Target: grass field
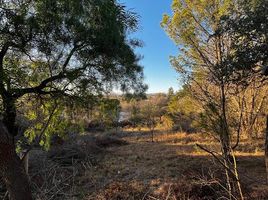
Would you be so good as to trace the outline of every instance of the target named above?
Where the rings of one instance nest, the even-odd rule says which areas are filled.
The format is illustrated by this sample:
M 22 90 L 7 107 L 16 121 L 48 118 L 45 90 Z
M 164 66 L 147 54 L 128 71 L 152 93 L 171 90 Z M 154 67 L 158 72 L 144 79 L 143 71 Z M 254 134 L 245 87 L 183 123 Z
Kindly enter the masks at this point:
M 198 143 L 210 149 L 219 150 L 219 145 L 214 143 L 212 139 L 201 134 L 172 133 L 168 133 L 164 131 L 157 131 L 155 134 L 154 142 L 151 142 L 151 134 L 148 132 L 124 131 L 115 135 L 128 143 L 125 145 L 113 145 L 106 148 L 106 152 L 102 155 L 97 165 L 86 170 L 84 175 L 80 177 L 81 185 L 81 189 L 85 194 L 86 199 L 110 200 L 123 199 L 166 199 L 216 199 L 225 193 L 223 179 L 224 175 L 221 166 L 208 154 L 198 148 L 195 144 Z M 268 189 L 265 178 L 265 167 L 262 147 L 263 145 L 263 139 L 259 139 L 252 144 L 242 140 L 237 152 L 239 172 L 242 181 L 244 196 L 248 199 L 268 199 Z

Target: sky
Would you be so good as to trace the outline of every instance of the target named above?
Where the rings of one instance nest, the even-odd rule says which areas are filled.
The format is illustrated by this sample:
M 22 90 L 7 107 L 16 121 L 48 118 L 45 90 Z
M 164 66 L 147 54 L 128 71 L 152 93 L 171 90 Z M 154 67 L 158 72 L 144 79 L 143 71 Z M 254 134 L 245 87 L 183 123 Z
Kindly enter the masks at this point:
M 149 85 L 148 93 L 167 92 L 170 87 L 173 87 L 174 90 L 178 90 L 180 86 L 179 87 L 178 75 L 169 62 L 169 56 L 178 54 L 178 50 L 173 42 L 167 35 L 164 30 L 160 27 L 160 23 L 162 19 L 163 13 L 171 13 L 171 6 L 172 0 L 120 0 L 121 3 L 131 10 L 138 14 L 140 18 L 139 21 L 139 25 L 140 27 L 138 31 L 131 36 L 133 37 L 142 40 L 145 45 L 141 48 L 136 49 L 137 54 L 142 54 L 143 58 L 139 63 L 144 67 L 145 81 Z

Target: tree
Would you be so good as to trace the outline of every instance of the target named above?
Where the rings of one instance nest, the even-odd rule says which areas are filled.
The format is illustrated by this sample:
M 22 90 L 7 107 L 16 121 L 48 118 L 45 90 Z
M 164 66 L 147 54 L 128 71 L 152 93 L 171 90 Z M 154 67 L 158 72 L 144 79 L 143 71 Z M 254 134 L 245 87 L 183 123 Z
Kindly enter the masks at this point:
M 237 81 L 245 80 L 246 84 L 254 78 L 259 77 L 261 85 L 267 84 L 268 70 L 268 26 L 267 22 L 268 14 L 268 2 L 264 0 L 251 0 L 243 1 L 239 0 L 237 8 L 230 14 L 223 16 L 221 21 L 221 25 L 217 31 L 217 35 L 224 34 L 228 34 L 231 38 L 231 51 L 234 52 L 230 56 L 229 61 L 231 64 L 237 71 L 239 75 Z M 265 154 L 265 158 L 267 179 L 268 181 L 268 115 L 266 115 L 267 126 L 266 129 Z M 251 117 L 249 121 L 256 119 L 254 117 Z
M 257 78 L 251 77 L 247 87 L 241 92 L 234 91 L 237 95 L 233 96 L 230 100 L 231 107 L 230 111 L 232 116 L 235 118 L 240 118 L 241 124 L 234 125 L 234 127 L 240 127 L 242 134 L 245 134 L 249 140 L 253 140 L 254 138 L 258 138 L 260 133 L 264 133 L 264 119 L 265 121 L 264 115 L 267 111 L 268 108 L 267 103 L 267 84 L 264 83 L 260 77 Z M 242 86 L 238 86 L 241 88 Z M 237 120 L 233 120 L 234 122 Z
M 172 16 L 165 14 L 161 24 L 173 41 L 176 43 L 180 50 L 179 55 L 171 58 L 171 63 L 180 74 L 184 77 L 185 81 L 190 88 L 193 95 L 199 102 L 205 111 L 204 120 L 207 129 L 217 137 L 221 145 L 223 164 L 226 175 L 227 185 L 229 198 L 232 199 L 232 192 L 237 189 L 242 199 L 243 197 L 238 177 L 235 177 L 237 175 L 235 166 L 230 160 L 230 156 L 232 152 L 231 140 L 232 132 L 230 128 L 230 121 L 228 117 L 228 101 L 230 94 L 230 89 L 233 83 L 232 81 L 235 71 L 232 65 L 229 64 L 229 56 L 231 53 L 229 50 L 229 39 L 227 34 L 215 34 L 218 28 L 220 22 L 221 16 L 227 14 L 234 5 L 235 1 L 212 1 L 208 0 L 200 1 L 173 0 L 172 9 L 173 11 Z M 232 179 L 236 182 L 237 187 L 232 187 L 230 180 L 234 177 L 236 178 Z
M 156 105 L 152 104 L 148 101 L 143 103 L 145 104 L 143 105 L 141 110 L 142 116 L 145 122 L 145 124 L 149 129 L 151 133 L 151 141 L 154 142 L 154 131 L 157 124 L 157 120 L 159 116 L 158 115 L 158 107 Z
M 138 101 L 134 99 L 133 98 L 130 102 L 129 110 L 128 111 L 130 116 L 129 117 L 129 121 L 130 121 L 133 128 L 134 128 L 138 127 L 139 131 L 142 125 L 143 119 L 143 117 L 141 111 L 141 105 L 140 101 Z
M 200 122 L 198 122 L 198 117 L 203 110 L 202 109 L 198 104 L 197 100 L 192 95 L 189 89 L 191 88 L 186 86 L 188 85 L 184 85 L 182 89 L 172 96 L 168 103 L 167 109 L 168 117 L 169 115 L 172 119 L 174 123 L 174 125 L 173 129 L 179 129 L 181 132 L 184 131 L 188 132 L 198 127 L 198 126 Z
M 139 45 L 139 41 L 127 39 L 127 33 L 137 30 L 137 22 L 135 14 L 128 11 L 114 0 L 95 1 L 57 0 L 39 0 L 33 1 L 25 0 L 5 1 L 1 0 L 0 6 L 0 93 L 3 111 L 2 110 L 3 123 L 7 130 L 2 126 L 0 133 L 0 155 L 5 155 L 5 159 L 1 159 L 0 168 L 1 176 L 5 182 L 11 199 L 32 199 L 27 177 L 15 151 L 15 144 L 14 139 L 18 132 L 16 122 L 17 100 L 30 94 L 45 95 L 51 98 L 62 96 L 71 96 L 80 97 L 84 94 L 97 95 L 117 84 L 123 91 L 143 92 L 146 88 L 142 82 L 143 76 L 142 69 L 137 63 L 139 59 L 134 53 L 133 48 Z
M 26 192 L 25 189 L 24 185 L 28 185 L 28 179 L 26 178 L 20 178 L 25 176 L 24 166 L 22 165 L 21 161 L 18 156 L 17 157 L 14 147 L 13 149 L 14 144 L 13 144 L 8 131 L 2 123 L 1 121 L 0 124 L 0 138 L 1 148 L 6 147 L 5 151 L 2 150 L 0 155 L 1 163 L 1 170 L 0 174 L 5 182 L 10 183 L 6 185 L 8 191 L 13 191 L 9 193 L 10 199 L 31 199 L 31 197 L 29 193 L 28 195 L 29 190 L 27 188 Z M 16 194 L 20 193 L 18 194 L 24 194 L 25 196 L 18 197 Z M 9 170 L 5 171 L 3 168 L 4 165 Z M 19 185 L 23 186 L 21 187 L 15 187 Z
M 118 127 L 117 126 L 118 124 L 121 107 L 120 106 L 120 101 L 117 99 L 102 99 L 98 104 L 95 109 L 95 114 L 94 119 L 100 124 L 104 126 L 103 128 L 110 128 L 114 126 Z
M 263 75 L 268 76 L 268 54 L 267 50 L 268 46 L 268 26 L 267 22 L 268 14 L 268 2 L 264 0 L 251 0 L 243 1 L 239 0 L 236 7 L 232 9 L 232 12 L 223 16 L 222 16 L 220 25 L 217 31 L 217 34 L 228 34 L 231 39 L 231 46 L 232 54 L 229 59 L 229 60 L 236 69 L 242 75 L 242 78 L 247 78 L 256 74 L 262 72 Z
M 168 90 L 167 97 L 168 95 L 168 99 L 172 98 L 174 95 L 174 90 L 171 86 Z

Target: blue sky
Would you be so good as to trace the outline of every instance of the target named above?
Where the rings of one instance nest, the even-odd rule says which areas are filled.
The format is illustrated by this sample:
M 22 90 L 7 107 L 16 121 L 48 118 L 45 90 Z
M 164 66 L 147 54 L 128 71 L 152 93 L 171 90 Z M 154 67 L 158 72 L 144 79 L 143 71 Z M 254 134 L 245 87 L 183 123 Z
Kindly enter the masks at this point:
M 140 17 L 140 28 L 137 33 L 134 34 L 133 37 L 140 39 L 144 42 L 144 47 L 138 49 L 135 51 L 145 57 L 139 62 L 143 67 L 144 65 L 145 81 L 149 86 L 148 93 L 163 92 L 167 92 L 168 88 L 173 87 L 175 91 L 179 88 L 178 75 L 172 67 L 169 62 L 169 55 L 177 55 L 178 51 L 174 43 L 169 38 L 164 31 L 160 26 L 161 19 L 163 14 L 171 12 L 171 6 L 172 0 L 120 0 L 119 2 L 123 3 L 127 8 L 137 13 Z

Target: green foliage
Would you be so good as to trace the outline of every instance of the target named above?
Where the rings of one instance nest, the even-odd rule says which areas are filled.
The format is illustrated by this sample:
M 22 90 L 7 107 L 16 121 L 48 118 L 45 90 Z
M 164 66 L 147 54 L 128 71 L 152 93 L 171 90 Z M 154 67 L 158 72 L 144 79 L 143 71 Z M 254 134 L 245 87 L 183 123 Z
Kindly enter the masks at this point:
M 133 92 L 137 96 L 148 88 L 143 83 L 143 69 L 138 63 L 140 57 L 134 53 L 134 48 L 141 44 L 138 40 L 129 38 L 128 34 L 138 29 L 137 16 L 114 0 L 97 1 L 93 0 L 84 1 L 70 0 L 38 0 L 34 1 L 22 0 L 16 1 L 1 1 L 0 12 L 0 91 L 1 113 L 4 122 L 12 135 L 16 135 L 18 131 L 15 127 L 17 110 L 23 111 L 22 113 L 31 124 L 25 135 L 30 142 L 37 142 L 48 148 L 49 139 L 53 133 L 61 135 L 74 127 L 79 128 L 84 126 L 81 115 L 85 113 L 82 108 L 86 110 L 90 109 L 97 105 L 100 111 L 103 122 L 110 124 L 118 119 L 119 103 L 114 101 L 101 101 L 98 105 L 96 100 L 100 99 L 104 93 L 116 87 L 127 93 Z M 19 106 L 23 103 L 28 105 L 24 108 Z M 35 96 L 34 100 L 26 99 Z M 56 107 L 54 111 L 55 101 L 57 100 Z M 75 114 L 80 118 L 74 119 Z
M 156 127 L 157 123 L 158 111 L 158 107 L 156 105 L 148 103 L 149 102 L 145 102 L 145 103 L 142 108 L 141 111 L 144 121 L 144 124 L 151 130 L 152 130 Z
M 197 112 L 201 110 L 197 102 L 191 94 L 191 93 L 187 87 L 188 86 L 184 86 L 184 88 L 176 93 L 170 101 L 168 105 L 168 109 L 169 113 L 173 114 L 180 113 L 188 114 Z
M 217 45 L 216 39 L 212 39 L 212 38 L 216 31 L 220 22 L 220 19 L 223 14 L 229 13 L 229 8 L 235 3 L 231 0 L 223 1 L 214 1 L 206 0 L 202 1 L 174 0 L 172 6 L 172 10 L 173 12 L 171 16 L 166 14 L 163 17 L 161 25 L 180 50 L 178 56 L 171 56 L 170 61 L 174 68 L 181 74 L 183 79 L 184 77 L 188 83 L 192 78 L 199 82 L 209 73 L 212 71 L 218 71 L 218 73 L 213 74 L 214 77 L 209 80 L 214 81 L 218 86 L 220 81 L 217 77 L 224 73 L 224 76 L 227 77 L 227 69 L 221 70 L 224 67 L 216 60 L 219 59 L 216 48 L 220 49 Z
M 79 104 L 76 104 L 76 106 L 72 107 L 67 103 L 69 99 L 67 98 L 59 98 L 55 99 L 45 98 L 40 99 L 38 96 L 29 96 L 28 102 L 26 99 L 22 100 L 23 107 L 18 110 L 23 113 L 24 121 L 26 121 L 26 129 L 24 135 L 27 140 L 28 144 L 39 145 L 43 146 L 45 149 L 49 149 L 51 142 L 51 138 L 55 135 L 65 138 L 74 133 L 77 134 L 82 134 L 84 131 L 85 124 L 78 116 L 76 120 L 71 120 L 71 115 L 77 111 L 75 110 L 79 110 Z M 20 142 L 23 144 L 23 138 Z M 73 110 L 71 113 L 69 109 Z
M 121 108 L 120 105 L 120 101 L 117 99 L 103 99 L 98 102 L 94 109 L 94 114 L 93 119 L 104 126 L 106 128 L 110 128 L 114 127 L 118 123 L 120 115 Z
M 137 29 L 137 20 L 135 14 L 125 10 L 125 8 L 114 1 L 80 1 L 72 0 L 62 1 L 49 0 L 25 1 L 2 2 L 0 10 L 1 23 L 0 34 L 0 46 L 8 48 L 9 52 L 5 54 L 2 72 L 1 81 L 19 96 L 27 92 L 19 89 L 29 87 L 31 88 L 39 86 L 42 80 L 45 80 L 53 76 L 55 79 L 47 81 L 53 85 L 44 84 L 35 90 L 30 91 L 34 93 L 42 93 L 57 89 L 63 91 L 67 84 L 72 84 L 74 89 L 72 93 L 80 92 L 85 90 L 89 92 L 99 92 L 104 89 L 106 84 L 119 84 L 122 90 L 127 91 L 131 89 L 135 91 L 140 91 L 146 88 L 142 84 L 142 69 L 136 62 L 140 59 L 133 53 L 133 47 L 140 44 L 127 39 L 127 33 Z
M 49 149 L 51 136 L 54 134 L 56 134 L 60 136 L 64 136 L 67 132 L 69 127 L 69 123 L 67 119 L 64 115 L 64 107 L 62 102 L 50 100 L 42 101 L 31 101 L 27 103 L 27 108 L 24 109 L 26 120 L 30 122 L 30 125 L 24 134 L 30 144 L 33 143 L 38 144 L 42 146 L 47 149 Z
M 267 22 L 268 14 L 268 2 L 265 0 L 249 0 L 243 1 L 239 0 L 237 6 L 238 7 L 233 8 L 231 14 L 222 16 L 221 25 L 218 30 L 218 34 L 228 34 L 230 37 L 232 42 L 230 51 L 233 53 L 229 56 L 229 61 L 233 67 L 234 66 L 237 71 L 238 77 L 236 81 L 242 82 L 241 79 L 246 78 L 253 76 L 256 72 L 260 72 L 260 68 L 263 68 L 263 73 L 268 76 L 268 55 L 267 50 L 268 46 L 267 42 L 268 34 L 268 27 Z
M 141 112 L 141 107 L 139 103 L 140 103 L 139 101 L 132 99 L 130 103 L 130 108 L 129 113 L 130 111 L 130 116 L 129 120 L 132 124 L 133 127 L 136 127 L 141 126 L 144 120 L 143 121 L 143 116 Z
M 182 91 L 186 93 L 188 88 L 191 95 L 178 94 L 178 100 L 174 100 L 169 106 L 169 111 L 174 113 L 178 110 L 179 119 L 185 119 L 185 116 L 192 116 L 194 112 L 194 120 L 199 119 L 200 125 L 204 124 L 206 129 L 218 136 L 227 143 L 231 134 L 229 123 L 231 118 L 227 115 L 230 104 L 229 100 L 233 95 L 230 88 L 235 87 L 232 82 L 236 75 L 236 71 L 230 61 L 231 52 L 230 51 L 230 38 L 228 34 L 218 34 L 218 28 L 220 24 L 222 16 L 232 14 L 232 8 L 236 8 L 236 1 L 229 0 L 225 1 L 212 1 L 206 0 L 202 1 L 174 0 L 172 6 L 172 16 L 164 15 L 161 25 L 171 38 L 180 49 L 178 57 L 171 57 L 171 63 L 184 79 L 187 88 Z M 224 140 L 222 135 L 226 136 Z M 198 116 L 201 112 L 202 116 Z
M 171 86 L 168 90 L 167 97 L 168 95 L 168 99 L 171 99 L 174 95 L 174 90 Z
M 140 100 L 142 99 L 132 99 L 130 102 L 126 101 L 125 104 L 124 108 L 125 112 L 129 113 L 129 121 L 131 122 L 132 126 L 137 127 L 146 126 L 150 128 L 153 127 L 153 129 L 156 125 L 161 123 L 161 118 L 165 115 L 167 107 L 168 97 L 164 94 L 160 93 L 158 94 L 148 95 L 146 99 Z
M 242 129 L 248 129 L 252 132 L 253 123 L 257 118 L 259 112 L 263 112 L 264 103 L 260 88 L 264 88 L 266 77 L 261 77 L 259 72 L 263 69 L 263 74 L 268 75 L 267 32 L 267 10 L 268 6 L 267 1 L 262 0 L 214 1 L 200 1 L 174 0 L 172 5 L 173 15 L 164 15 L 161 25 L 171 38 L 178 46 L 180 50 L 178 56 L 174 56 L 170 58 L 171 63 L 184 79 L 191 92 L 190 96 L 179 95 L 169 104 L 168 109 L 173 116 L 177 112 L 180 120 L 185 116 L 191 116 L 191 112 L 202 107 L 202 112 L 195 113 L 195 119 L 198 118 L 198 124 L 207 131 L 215 133 L 223 143 L 228 143 L 232 135 L 239 135 Z M 257 90 L 258 95 L 254 92 L 246 91 L 250 86 Z M 251 105 L 250 109 L 245 105 Z
M 198 101 L 193 97 L 188 87 L 186 85 L 180 90 L 169 100 L 167 108 L 168 118 L 171 118 L 173 122 L 173 129 L 177 129 L 178 128 L 182 131 L 190 131 L 199 127 L 200 127 L 199 121 L 198 118 L 199 114 L 203 112 L 203 109 L 198 105 Z

